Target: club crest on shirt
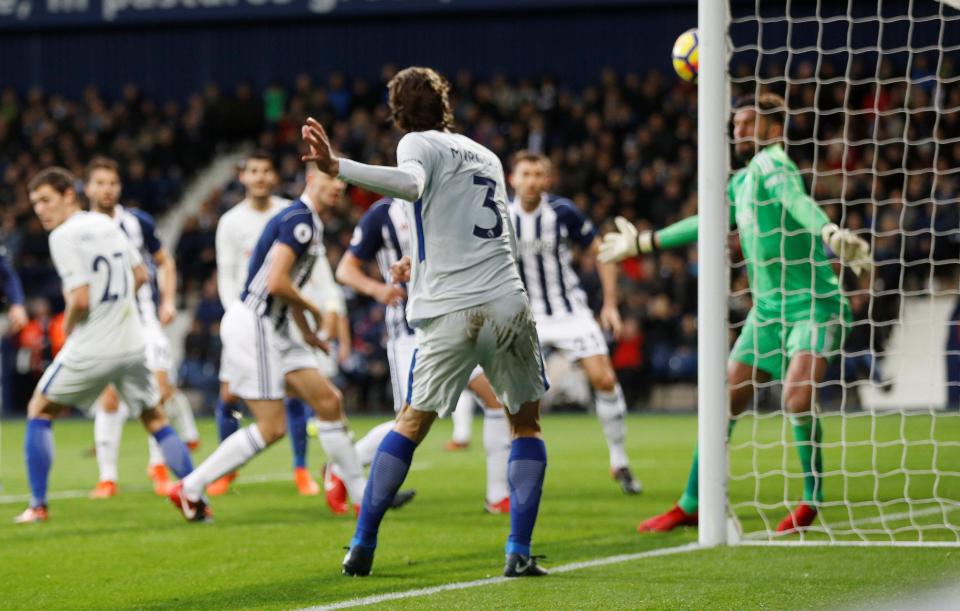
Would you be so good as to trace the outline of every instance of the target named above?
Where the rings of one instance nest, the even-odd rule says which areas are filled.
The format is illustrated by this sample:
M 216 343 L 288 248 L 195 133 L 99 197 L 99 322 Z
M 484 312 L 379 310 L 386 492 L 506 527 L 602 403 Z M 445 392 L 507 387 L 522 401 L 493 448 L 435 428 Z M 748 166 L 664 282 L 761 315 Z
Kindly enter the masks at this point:
M 312 233 L 311 227 L 305 223 L 300 223 L 294 227 L 293 234 L 295 239 L 299 242 L 303 244 L 307 243 L 310 240 Z

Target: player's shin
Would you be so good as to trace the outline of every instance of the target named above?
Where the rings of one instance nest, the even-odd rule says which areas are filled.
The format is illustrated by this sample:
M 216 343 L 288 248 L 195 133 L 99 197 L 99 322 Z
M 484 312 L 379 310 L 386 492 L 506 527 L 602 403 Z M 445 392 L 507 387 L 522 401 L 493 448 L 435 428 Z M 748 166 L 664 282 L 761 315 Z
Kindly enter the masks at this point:
M 392 430 L 385 437 L 379 447 L 371 465 L 368 481 L 364 493 L 361 509 L 354 536 L 350 547 L 361 546 L 372 549 L 376 547 L 379 527 L 383 517 L 393 498 L 405 479 L 409 469 L 416 446 L 415 442 Z
M 365 483 L 362 465 L 350 437 L 345 423 L 341 421 L 321 421 L 318 425 L 318 438 L 330 462 L 337 467 L 338 476 L 342 479 L 349 495 L 355 505 L 364 497 L 364 487 Z
M 797 450 L 804 478 L 803 502 L 815 506 L 823 501 L 822 480 L 822 428 L 818 419 L 812 413 L 794 415 L 790 417 L 795 439 L 797 443 Z
M 293 455 L 293 469 L 306 468 L 307 438 L 307 414 L 308 406 L 302 400 L 294 398 L 287 398 L 285 404 L 287 423 L 287 428 L 291 443 Z
M 189 451 L 186 446 L 171 426 L 167 425 L 152 434 L 163 456 L 164 461 L 177 477 L 182 479 L 193 470 L 193 466 Z
M 47 479 L 50 474 L 50 468 L 53 464 L 53 422 L 42 418 L 33 418 L 27 421 L 27 430 L 23 442 L 23 451 L 27 464 L 27 476 L 30 481 L 30 507 L 42 507 L 47 505 Z
M 486 503 L 491 504 L 496 504 L 509 497 L 509 488 L 507 480 L 508 463 L 511 450 L 511 438 L 508 420 L 503 409 L 484 409 L 483 440 L 486 454 L 487 472 Z
M 510 505 L 511 527 L 505 550 L 507 554 L 515 553 L 524 556 L 531 556 L 531 539 L 538 512 L 547 461 L 547 456 L 544 441 L 535 437 L 519 437 L 512 442 L 508 466 L 508 478 L 510 494 Z
M 625 421 L 626 405 L 621 386 L 617 383 L 611 391 L 596 391 L 596 411 L 608 445 L 611 469 L 615 470 L 629 465 L 629 461 L 626 452 L 625 446 L 626 426 Z
M 264 440 L 258 425 L 255 423 L 237 431 L 224 440 L 210 456 L 187 476 L 183 480 L 183 490 L 188 499 L 195 501 L 201 497 L 207 485 L 225 474 L 236 470 L 266 448 L 267 444 Z
M 121 409 L 111 412 L 106 411 L 101 405 L 97 404 L 94 408 L 95 412 L 94 423 L 94 436 L 99 475 L 99 481 L 117 482 L 118 477 L 118 455 L 121 438 L 126 415 Z
M 239 402 L 225 402 L 222 398 L 218 398 L 215 408 L 215 415 L 220 441 L 222 442 L 237 431 L 239 427 L 239 421 L 235 414 L 239 412 L 240 408 Z

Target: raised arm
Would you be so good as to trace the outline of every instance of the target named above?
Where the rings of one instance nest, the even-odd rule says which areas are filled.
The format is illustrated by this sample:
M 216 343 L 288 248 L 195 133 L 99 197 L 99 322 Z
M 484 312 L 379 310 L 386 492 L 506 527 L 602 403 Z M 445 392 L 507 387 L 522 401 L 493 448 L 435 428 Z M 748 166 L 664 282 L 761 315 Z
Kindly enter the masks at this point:
M 659 249 L 663 249 L 681 247 L 696 241 L 698 234 L 698 215 L 693 215 L 657 231 L 647 230 L 641 232 L 631 223 L 623 217 L 616 217 L 615 222 L 617 230 L 606 234 L 599 248 L 599 261 L 606 263 L 614 263 L 642 253 L 649 253 Z
M 398 167 L 374 166 L 336 157 L 333 153 L 329 140 L 322 125 L 313 118 L 307 118 L 307 124 L 302 127 L 302 136 L 310 149 L 310 153 L 302 157 L 303 162 L 314 162 L 321 171 L 331 176 L 337 176 L 347 182 L 384 195 L 414 201 L 420 198 L 426 183 L 426 174 L 422 161 L 418 161 L 414 151 L 409 151 L 410 147 L 404 147 L 404 141 L 408 141 L 410 134 L 402 140 L 397 152 Z

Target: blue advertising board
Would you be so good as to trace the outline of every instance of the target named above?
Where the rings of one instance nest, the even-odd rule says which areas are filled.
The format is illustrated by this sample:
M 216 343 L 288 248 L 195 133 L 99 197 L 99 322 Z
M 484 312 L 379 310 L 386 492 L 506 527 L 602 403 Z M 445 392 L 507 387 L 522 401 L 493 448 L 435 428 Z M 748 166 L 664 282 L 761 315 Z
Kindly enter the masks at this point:
M 577 8 L 625 7 L 657 4 L 656 0 L 279 0 L 0 0 L 0 29 L 31 29 L 189 24 L 211 22 L 377 16 L 412 15 L 428 13 L 482 12 Z M 693 4 L 692 0 L 680 0 L 680 4 Z

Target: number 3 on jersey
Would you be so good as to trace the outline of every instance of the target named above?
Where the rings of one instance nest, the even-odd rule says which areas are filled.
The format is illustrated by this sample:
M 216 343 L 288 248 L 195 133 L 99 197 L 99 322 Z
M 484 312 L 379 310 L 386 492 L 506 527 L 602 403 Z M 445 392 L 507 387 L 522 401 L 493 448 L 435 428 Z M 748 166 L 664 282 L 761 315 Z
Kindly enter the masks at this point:
M 95 258 L 92 266 L 95 273 L 99 272 L 101 268 L 106 267 L 106 280 L 104 288 L 104 292 L 101 298 L 101 302 L 111 302 L 116 301 L 121 297 L 126 296 L 128 288 L 128 281 L 124 266 L 124 258 L 122 252 L 115 252 L 113 255 L 120 275 L 123 279 L 123 289 L 121 293 L 111 292 L 112 283 L 114 268 L 110 261 L 105 257 L 100 255 Z
M 486 192 L 482 206 L 491 210 L 495 214 L 496 222 L 493 227 L 486 228 L 475 225 L 473 229 L 473 235 L 482 239 L 492 239 L 501 236 L 503 231 L 503 223 L 499 208 L 498 208 L 494 197 L 496 186 L 496 181 L 490 178 L 475 175 L 473 181 L 475 185 L 486 186 Z

